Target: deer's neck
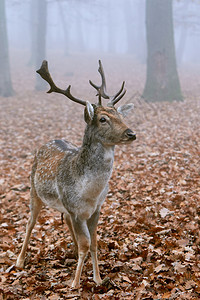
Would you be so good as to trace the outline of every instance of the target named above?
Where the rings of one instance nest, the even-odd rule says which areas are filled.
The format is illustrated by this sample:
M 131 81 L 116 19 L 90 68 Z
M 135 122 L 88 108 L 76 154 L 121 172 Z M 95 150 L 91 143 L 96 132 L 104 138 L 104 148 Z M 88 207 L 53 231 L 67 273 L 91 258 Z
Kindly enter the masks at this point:
M 110 173 L 112 170 L 114 158 L 114 146 L 106 146 L 101 143 L 97 140 L 96 141 L 95 136 L 93 136 L 92 132 L 88 132 L 86 128 L 86 131 L 84 137 L 82 146 L 77 157 L 77 165 L 79 169 L 80 167 L 81 172 L 88 172 L 86 171 L 93 172 L 93 171 L 96 173 L 100 172 L 105 174 L 105 172 L 106 172 Z

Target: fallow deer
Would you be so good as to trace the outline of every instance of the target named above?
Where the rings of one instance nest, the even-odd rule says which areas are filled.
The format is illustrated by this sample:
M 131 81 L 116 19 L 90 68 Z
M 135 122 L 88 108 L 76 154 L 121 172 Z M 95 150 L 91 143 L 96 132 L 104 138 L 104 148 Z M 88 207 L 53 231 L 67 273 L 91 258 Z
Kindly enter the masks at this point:
M 55 84 L 49 72 L 47 61 L 43 61 L 41 68 L 37 71 L 41 76 L 45 80 L 49 83 L 50 87 L 49 93 L 53 92 L 60 93 L 64 95 L 73 101 L 85 106 L 84 115 L 86 126 L 82 144 L 80 148 L 64 140 L 53 140 L 41 147 L 37 152 L 34 159 L 31 176 L 31 188 L 30 205 L 31 215 L 27 224 L 26 231 L 26 236 L 15 266 L 22 268 L 24 267 L 25 255 L 31 233 L 39 213 L 43 206 L 48 206 L 55 209 L 64 214 L 64 218 L 69 228 L 73 240 L 78 252 L 78 262 L 72 286 L 74 288 L 78 288 L 80 284 L 80 278 L 85 258 L 90 249 L 93 266 L 93 279 L 98 285 L 102 282 L 99 271 L 97 256 L 97 235 L 96 230 L 101 207 L 108 191 L 108 182 L 112 172 L 114 157 L 114 151 L 115 145 L 126 144 L 131 142 L 136 139 L 135 133 L 124 124 L 122 117 L 126 115 L 132 108 L 133 104 L 127 104 L 122 106 L 117 109 L 113 106 L 125 95 L 124 85 L 124 81 L 120 90 L 113 96 L 109 96 L 106 91 L 106 84 L 105 77 L 101 61 L 99 61 L 99 71 L 102 81 L 100 87 L 90 81 L 90 84 L 97 90 L 98 100 L 98 104 L 91 104 L 87 101 L 75 98 L 70 91 L 70 86 L 65 90 L 58 88 Z M 102 97 L 110 101 L 105 108 L 102 104 Z

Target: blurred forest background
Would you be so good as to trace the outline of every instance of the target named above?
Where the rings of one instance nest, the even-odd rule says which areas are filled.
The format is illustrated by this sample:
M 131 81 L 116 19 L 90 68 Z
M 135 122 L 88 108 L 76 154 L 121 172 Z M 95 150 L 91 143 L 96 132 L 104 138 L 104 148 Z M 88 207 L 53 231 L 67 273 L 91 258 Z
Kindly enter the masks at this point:
M 104 56 L 118 58 L 122 56 L 135 63 L 146 66 L 147 62 L 148 34 L 146 39 L 146 28 L 145 23 L 148 23 L 148 16 L 144 16 L 151 13 L 154 20 L 153 27 L 155 30 L 161 28 L 165 15 L 168 21 L 169 18 L 166 11 L 154 17 L 152 12 L 148 11 L 145 0 L 63 0 L 28 0 L 24 1 L 10 0 L 0 0 L 1 10 L 1 32 L 0 36 L 1 42 L 0 62 L 1 66 L 0 75 L 0 94 L 4 96 L 12 95 L 12 81 L 15 81 L 18 72 L 13 72 L 9 81 L 10 69 L 13 70 L 15 62 L 20 60 L 22 66 L 30 66 L 30 73 L 39 68 L 43 59 L 50 59 L 54 68 L 54 61 L 57 68 L 59 63 L 62 65 L 67 58 L 74 57 L 85 57 L 88 55 L 91 59 L 96 61 Z M 173 35 L 175 46 L 176 63 L 179 71 L 182 67 L 200 68 L 199 54 L 200 50 L 200 0 L 174 0 L 172 13 L 173 23 Z M 149 7 L 158 6 L 161 2 L 163 7 L 172 1 L 148 0 Z M 35 85 L 36 89 L 40 89 L 42 84 L 41 78 Z M 160 35 L 165 38 L 167 44 L 167 30 L 164 30 Z M 2 78 L 3 76 L 7 78 L 5 85 Z M 66 72 L 70 73 L 71 70 L 66 66 Z M 58 63 L 57 61 L 58 57 L 63 59 Z M 160 57 L 158 64 L 163 57 Z

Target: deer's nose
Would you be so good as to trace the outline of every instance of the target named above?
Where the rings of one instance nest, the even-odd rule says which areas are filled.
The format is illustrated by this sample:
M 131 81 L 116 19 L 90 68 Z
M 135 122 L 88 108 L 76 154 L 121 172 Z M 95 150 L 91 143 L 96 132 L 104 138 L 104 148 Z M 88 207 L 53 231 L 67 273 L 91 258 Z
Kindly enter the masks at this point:
M 132 140 L 136 140 L 136 135 L 131 129 L 127 129 L 125 132 L 125 136 L 129 138 L 127 139 L 134 141 Z

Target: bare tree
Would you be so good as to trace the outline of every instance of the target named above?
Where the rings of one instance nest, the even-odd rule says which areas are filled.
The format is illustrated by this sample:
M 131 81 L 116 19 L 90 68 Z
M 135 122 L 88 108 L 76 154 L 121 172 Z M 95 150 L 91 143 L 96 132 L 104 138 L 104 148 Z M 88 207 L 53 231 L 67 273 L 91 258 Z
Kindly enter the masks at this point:
M 135 50 L 135 35 L 134 37 L 135 32 L 134 27 L 135 27 L 134 20 L 133 10 L 134 12 L 133 2 L 130 0 L 128 0 L 126 3 L 126 5 L 124 7 L 126 31 L 127 37 L 127 51 L 129 54 L 133 54 Z
M 80 2 L 78 5 L 79 10 L 77 8 L 75 21 L 76 31 L 77 49 L 81 52 L 85 52 L 85 45 L 84 34 L 83 25 L 84 17 L 83 19 L 84 13 L 83 6 L 83 2 Z
M 35 65 L 37 69 L 40 65 L 42 60 L 46 59 L 46 34 L 47 14 L 47 5 L 46 0 L 36 0 L 36 7 L 37 11 L 36 20 L 36 43 L 35 52 L 36 50 L 35 57 Z M 36 84 L 35 86 L 36 90 L 43 90 L 46 86 L 46 84 L 41 81 L 38 75 L 36 79 Z
M 58 1 L 57 2 L 58 10 L 61 23 L 64 35 L 64 49 L 65 55 L 69 55 L 69 43 L 70 45 L 69 36 L 69 25 L 66 18 L 66 13 L 64 7 L 62 6 L 62 2 Z M 69 9 L 69 2 L 68 4 L 68 11 Z
M 145 4 L 144 0 L 136 0 L 138 1 L 127 0 L 125 5 L 123 5 L 124 10 L 125 22 L 125 26 L 127 38 L 127 50 L 128 54 L 130 54 L 135 55 L 135 56 L 140 62 L 144 63 L 146 58 L 145 48 L 145 37 L 144 22 L 145 24 L 144 17 L 144 10 Z
M 12 96 L 13 95 L 13 91 L 11 79 L 10 70 L 9 56 L 8 49 L 8 39 L 7 32 L 6 19 L 5 4 L 5 0 L 0 0 L 0 95 L 6 97 Z
M 115 18 L 115 13 L 114 8 L 115 10 L 115 5 L 113 1 L 114 0 L 110 0 L 108 5 L 107 16 L 108 28 L 107 26 L 108 32 L 108 52 L 113 53 L 117 52 L 116 51 L 116 30 L 115 21 L 114 16 Z
M 36 42 L 37 26 L 37 1 L 33 0 L 31 0 L 30 5 L 30 36 L 31 44 L 30 49 L 31 57 L 30 55 L 29 65 L 35 65 L 36 57 L 35 59 L 36 53 Z
M 180 101 L 182 97 L 176 63 L 174 40 L 172 9 L 172 0 L 146 0 L 146 23 L 147 45 L 147 69 L 146 82 L 143 96 L 148 101 L 171 101 L 175 100 Z

